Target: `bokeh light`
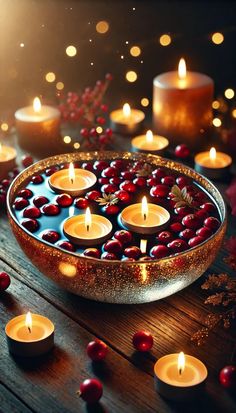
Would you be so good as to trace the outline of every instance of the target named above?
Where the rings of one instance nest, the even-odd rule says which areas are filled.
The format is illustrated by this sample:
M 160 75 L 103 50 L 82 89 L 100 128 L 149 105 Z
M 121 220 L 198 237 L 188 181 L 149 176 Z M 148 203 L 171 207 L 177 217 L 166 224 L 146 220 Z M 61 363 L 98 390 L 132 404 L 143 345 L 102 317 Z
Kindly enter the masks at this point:
M 221 44 L 222 42 L 223 44 L 224 38 L 224 37 L 222 33 L 218 32 L 217 32 L 213 34 L 211 40 L 212 38 L 212 42 L 217 45 Z
M 130 50 L 130 52 L 131 56 L 136 57 L 137 57 L 141 54 L 141 50 L 140 47 L 136 46 L 132 46 Z
M 220 127 L 222 124 L 221 120 L 218 118 L 214 118 L 212 122 L 215 127 Z
M 66 50 L 66 54 L 70 57 L 73 57 L 77 54 L 77 50 L 75 46 L 71 45 L 67 46 Z
M 75 149 L 79 149 L 80 147 L 80 143 L 79 142 L 75 142 L 73 146 L 74 146 Z
M 99 126 L 96 128 L 96 132 L 99 134 L 101 134 L 103 132 L 103 128 L 100 126 Z
M 5 132 L 8 131 L 9 127 L 7 123 L 6 124 L 5 122 L 1 124 L 1 130 Z
M 159 39 L 159 41 L 162 47 L 163 46 L 167 46 L 171 44 L 171 39 L 170 35 L 166 34 L 163 34 Z
M 58 90 L 62 90 L 64 87 L 64 83 L 60 81 L 56 83 L 56 89 Z
M 136 81 L 138 76 L 137 77 L 137 73 L 134 71 L 128 71 L 126 74 L 126 79 L 128 82 L 132 82 L 131 83 Z
M 54 82 L 56 78 L 56 77 L 55 73 L 51 72 L 48 72 L 45 76 L 46 81 L 50 83 Z
M 21 49 L 22 47 L 23 49 L 25 45 L 22 41 L 20 44 Z
M 236 117 L 236 109 L 233 109 L 232 111 L 232 115 L 235 119 Z
M 141 99 L 141 104 L 143 107 L 147 107 L 149 104 L 149 99 L 144 97 Z
M 99 21 L 96 25 L 96 31 L 100 34 L 105 34 L 109 29 L 109 23 L 106 21 Z
M 227 99 L 232 99 L 234 97 L 235 93 L 233 89 L 231 88 L 229 88 L 225 90 L 224 94 Z
M 212 108 L 215 109 L 219 109 L 220 105 L 220 102 L 217 100 L 216 100 L 212 102 Z
M 63 139 L 64 143 L 68 144 L 71 143 L 71 137 L 68 135 L 66 135 L 66 137 L 65 135 Z

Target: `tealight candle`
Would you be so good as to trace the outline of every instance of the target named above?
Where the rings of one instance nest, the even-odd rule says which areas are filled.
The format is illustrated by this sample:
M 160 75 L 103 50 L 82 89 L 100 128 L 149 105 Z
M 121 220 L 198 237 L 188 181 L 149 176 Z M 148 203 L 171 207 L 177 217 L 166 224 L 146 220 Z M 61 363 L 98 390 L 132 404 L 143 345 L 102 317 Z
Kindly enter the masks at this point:
M 137 233 L 146 234 L 152 234 L 164 228 L 169 222 L 170 216 L 169 212 L 164 208 L 160 206 L 155 204 L 151 204 L 147 202 L 147 198 L 144 196 L 141 203 L 135 204 L 130 205 L 123 210 L 120 215 L 120 221 L 123 226 L 128 229 Z
M 115 110 L 111 112 L 110 117 L 111 123 L 111 127 L 114 131 L 115 132 L 122 134 L 128 134 L 132 135 L 140 130 L 145 116 L 143 111 L 135 109 L 131 109 L 129 104 L 125 103 L 122 109 Z
M 112 225 L 110 221 L 106 218 L 100 215 L 95 214 L 91 214 L 90 209 L 91 208 L 87 208 L 85 214 L 73 216 L 67 219 L 64 223 L 63 230 L 65 235 L 69 240 L 78 245 L 82 245 L 87 246 L 96 245 L 102 243 L 107 239 L 108 239 L 112 231 Z
M 228 154 L 221 152 L 217 152 L 213 146 L 209 152 L 202 152 L 198 153 L 195 157 L 195 170 L 200 173 L 211 179 L 221 179 L 226 177 L 229 173 L 232 162 L 232 158 Z
M 9 321 L 6 326 L 5 329 L 9 351 L 11 353 L 18 356 L 27 357 L 32 357 L 41 355 L 49 351 L 54 345 L 54 326 L 52 322 L 47 318 L 41 315 L 37 314 L 32 314 L 28 311 L 27 315 L 21 315 L 14 318 Z
M 13 148 L 8 146 L 2 145 L 0 142 L 0 180 L 7 178 L 8 172 L 9 172 L 15 167 L 16 163 L 16 150 Z
M 36 152 L 41 152 L 48 153 L 52 152 L 56 153 L 60 142 L 60 112 L 58 109 L 51 106 L 41 105 L 40 99 L 36 96 L 32 106 L 23 107 L 15 112 L 16 125 L 19 143 L 24 148 Z
M 71 195 L 76 196 L 80 195 L 84 193 L 94 186 L 97 180 L 96 175 L 90 171 L 83 169 L 78 168 L 74 168 L 73 163 L 70 164 L 68 169 L 63 169 L 52 174 L 49 178 L 48 183 L 50 187 L 54 192 L 59 193 L 66 193 Z
M 202 391 L 204 387 L 208 372 L 206 366 L 198 359 L 190 355 L 186 355 L 182 352 L 178 354 L 170 354 L 160 358 L 156 363 L 154 367 L 154 377 L 156 390 L 164 397 L 171 400 L 180 401 L 185 401 L 192 399 L 198 395 L 200 391 Z
M 210 134 L 212 126 L 212 104 L 214 88 L 213 80 L 205 74 L 195 72 L 187 71 L 184 59 L 180 59 L 178 71 L 166 72 L 154 78 L 153 83 L 153 121 L 156 132 L 170 139 L 174 143 L 185 143 L 194 148 L 199 147 L 201 141 L 203 142 Z
M 169 144 L 169 140 L 162 136 L 154 135 L 153 134 L 151 130 L 148 130 L 146 134 L 147 135 L 140 135 L 133 138 L 131 142 L 133 150 L 139 152 L 144 152 L 156 154 L 160 155 L 164 154 L 165 151 Z

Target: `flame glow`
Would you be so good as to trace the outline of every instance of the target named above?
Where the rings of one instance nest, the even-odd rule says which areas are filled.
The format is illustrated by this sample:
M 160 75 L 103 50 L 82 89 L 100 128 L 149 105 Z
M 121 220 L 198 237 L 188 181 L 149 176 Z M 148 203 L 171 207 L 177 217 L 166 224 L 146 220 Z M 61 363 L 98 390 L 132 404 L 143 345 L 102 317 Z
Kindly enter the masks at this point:
M 179 62 L 178 69 L 178 75 L 179 79 L 183 80 L 184 78 L 185 80 L 187 72 L 185 60 L 182 57 Z
M 216 149 L 213 147 L 212 147 L 209 152 L 209 156 L 212 161 L 215 161 L 216 159 Z
M 41 102 L 39 98 L 37 97 L 35 97 L 33 103 L 33 108 L 35 113 L 39 113 L 41 110 Z
M 141 239 L 140 242 L 140 249 L 142 254 L 145 254 L 146 252 L 147 244 L 147 240 L 145 239 Z
M 183 372 L 185 368 L 185 356 L 183 352 L 180 352 L 178 356 L 178 370 L 180 376 Z
M 31 334 L 32 326 L 32 317 L 30 312 L 29 311 L 26 315 L 25 321 L 25 325 Z
M 123 113 L 125 117 L 129 117 L 131 113 L 131 109 L 129 104 L 127 103 L 126 102 L 123 106 Z
M 73 184 L 73 183 L 75 179 L 75 172 L 73 163 L 71 162 L 69 166 L 69 178 L 72 184 Z
M 141 210 L 142 214 L 144 220 L 146 220 L 148 216 L 148 204 L 146 196 L 145 195 L 142 199 L 142 206 Z
M 150 130 L 149 129 L 146 133 L 146 142 L 151 143 L 153 142 L 153 132 Z
M 0 142 L 0 153 L 2 150 L 2 144 Z
M 88 232 L 92 224 L 92 218 L 89 206 L 86 210 L 85 215 L 85 226 L 87 230 Z

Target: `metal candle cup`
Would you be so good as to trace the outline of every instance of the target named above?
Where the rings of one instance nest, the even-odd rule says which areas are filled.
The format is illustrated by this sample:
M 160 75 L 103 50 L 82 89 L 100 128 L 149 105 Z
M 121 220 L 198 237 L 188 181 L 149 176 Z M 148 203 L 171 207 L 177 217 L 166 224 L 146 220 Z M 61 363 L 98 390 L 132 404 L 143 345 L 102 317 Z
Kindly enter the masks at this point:
M 17 356 L 28 357 L 32 357 L 39 356 L 51 350 L 54 345 L 54 326 L 52 322 L 47 318 L 41 315 L 37 314 L 31 314 L 32 319 L 32 323 L 31 327 L 27 326 L 27 320 L 26 315 L 21 315 L 14 318 L 9 321 L 6 326 L 5 330 L 9 352 Z
M 0 180 L 1 180 L 7 177 L 8 173 L 9 172 L 15 167 L 16 163 L 16 151 L 14 148 L 0 144 Z
M 219 180 L 223 179 L 229 175 L 232 162 L 232 158 L 228 154 L 221 152 L 216 152 L 215 148 L 211 148 L 211 151 L 202 152 L 198 153 L 195 157 L 195 170 L 205 176 L 211 179 Z
M 136 152 L 141 152 L 150 153 L 158 155 L 164 155 L 165 152 L 169 144 L 169 143 L 168 139 L 162 136 L 154 135 L 153 134 L 151 130 L 150 130 L 148 131 L 147 131 L 146 135 L 140 135 L 133 138 L 131 142 L 132 146 L 132 149 Z
M 145 115 L 141 110 L 133 109 L 130 108 L 129 104 L 125 103 L 127 104 L 124 104 L 123 109 L 120 109 L 112 111 L 110 115 L 111 127 L 112 128 L 114 132 L 122 134 L 132 135 L 136 133 L 141 129 Z
M 198 359 L 192 356 L 181 353 L 179 354 L 170 354 L 162 357 L 155 363 L 154 370 L 154 375 L 155 387 L 158 393 L 165 398 L 175 401 L 186 401 L 191 400 L 199 395 L 199 394 L 204 388 L 206 380 L 208 374 L 206 366 Z M 183 364 L 179 365 L 182 359 Z

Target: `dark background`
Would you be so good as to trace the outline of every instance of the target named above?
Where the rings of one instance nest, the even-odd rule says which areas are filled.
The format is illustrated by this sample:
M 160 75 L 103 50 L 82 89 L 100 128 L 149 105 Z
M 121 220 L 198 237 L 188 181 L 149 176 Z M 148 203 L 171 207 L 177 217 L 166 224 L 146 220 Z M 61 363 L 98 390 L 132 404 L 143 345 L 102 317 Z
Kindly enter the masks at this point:
M 153 77 L 161 72 L 176 69 L 181 56 L 185 56 L 188 69 L 204 72 L 214 78 L 216 85 L 216 93 L 222 93 L 227 87 L 236 87 L 236 2 L 232 1 L 119 1 L 103 1 L 89 0 L 85 1 L 57 0 L 0 0 L 0 121 L 7 110 L 30 104 L 35 95 L 42 95 L 44 100 L 54 102 L 56 94 L 55 83 L 61 80 L 65 85 L 65 90 L 79 90 L 101 78 L 108 72 L 114 73 L 114 80 L 109 92 L 112 107 L 116 107 L 127 101 L 136 106 L 140 107 L 140 99 L 145 96 L 151 99 Z M 109 31 L 105 34 L 96 33 L 96 23 L 100 20 L 106 20 L 109 24 Z M 158 39 L 162 33 L 170 33 L 173 42 L 167 47 L 162 47 Z M 220 30 L 224 35 L 224 42 L 220 45 L 213 44 L 211 40 L 212 33 Z M 125 75 L 128 70 L 135 70 L 139 76 L 135 83 L 126 82 Z M 69 44 L 76 45 L 78 52 L 72 59 L 66 55 L 65 50 Z M 130 55 L 129 50 L 132 45 L 139 45 L 142 51 L 141 56 L 135 58 Z M 52 83 L 45 82 L 45 74 L 51 71 L 56 73 L 56 82 Z M 124 61 L 119 57 L 124 54 Z M 19 46 L 23 41 L 24 47 Z

